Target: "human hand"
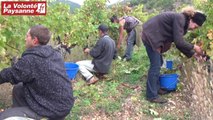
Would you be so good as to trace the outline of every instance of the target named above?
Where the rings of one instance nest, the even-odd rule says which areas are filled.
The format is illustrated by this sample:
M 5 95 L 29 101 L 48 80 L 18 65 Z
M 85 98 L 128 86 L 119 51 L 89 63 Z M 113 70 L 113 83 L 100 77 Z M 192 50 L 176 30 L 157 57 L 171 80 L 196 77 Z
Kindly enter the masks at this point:
M 196 45 L 194 45 L 194 48 L 193 48 L 197 54 L 198 54 L 202 55 L 203 53 L 203 51 L 200 46 Z
M 90 49 L 89 48 L 85 48 L 84 51 L 84 53 L 88 54 L 90 51 Z
M 83 52 L 87 47 L 88 49 L 88 45 L 86 45 L 85 47 L 84 45 Z

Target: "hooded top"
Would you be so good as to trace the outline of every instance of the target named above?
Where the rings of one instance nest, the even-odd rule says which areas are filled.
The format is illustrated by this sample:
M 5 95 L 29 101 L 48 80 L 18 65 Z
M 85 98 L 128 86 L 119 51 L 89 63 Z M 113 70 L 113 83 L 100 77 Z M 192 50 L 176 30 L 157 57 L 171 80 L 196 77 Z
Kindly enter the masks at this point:
M 55 51 L 51 46 L 45 45 L 41 45 L 26 50 L 22 55 L 21 59 L 15 64 L 11 67 L 3 69 L 0 73 L 0 83 L 9 82 L 13 84 L 16 84 L 20 82 L 23 82 L 24 91 L 25 99 L 28 105 L 33 111 L 42 116 L 50 118 L 54 118 L 63 116 L 68 115 L 73 105 L 74 100 L 73 99 L 72 87 L 65 70 L 64 66 L 64 62 L 59 52 Z

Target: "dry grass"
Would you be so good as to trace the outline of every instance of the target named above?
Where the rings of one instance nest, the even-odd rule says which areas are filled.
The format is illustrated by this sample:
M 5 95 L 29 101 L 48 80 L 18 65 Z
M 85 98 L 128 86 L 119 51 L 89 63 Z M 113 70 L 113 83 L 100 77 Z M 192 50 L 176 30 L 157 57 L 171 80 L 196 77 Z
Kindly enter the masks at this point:
M 213 71 L 211 70 L 213 67 L 212 61 L 211 60 L 209 64 L 210 66 L 210 73 L 209 71 L 208 64 L 204 64 L 204 63 L 201 64 L 197 63 L 195 64 L 191 62 L 190 62 L 184 66 L 185 69 L 183 73 L 184 73 L 185 77 L 184 82 L 185 80 L 186 95 L 188 102 L 188 106 L 190 109 L 192 114 L 191 118 L 194 120 L 212 120 L 213 116 L 213 109 L 212 111 L 213 105 L 213 79 L 212 74 L 213 76 Z

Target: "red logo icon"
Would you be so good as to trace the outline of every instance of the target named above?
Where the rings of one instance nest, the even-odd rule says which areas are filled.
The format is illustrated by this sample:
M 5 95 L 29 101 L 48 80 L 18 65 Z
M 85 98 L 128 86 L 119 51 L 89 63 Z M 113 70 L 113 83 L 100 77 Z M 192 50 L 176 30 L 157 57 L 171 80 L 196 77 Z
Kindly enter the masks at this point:
M 4 15 L 46 15 L 46 1 L 31 1 L 33 2 L 25 1 L 2 1 L 1 4 L 1 14 Z

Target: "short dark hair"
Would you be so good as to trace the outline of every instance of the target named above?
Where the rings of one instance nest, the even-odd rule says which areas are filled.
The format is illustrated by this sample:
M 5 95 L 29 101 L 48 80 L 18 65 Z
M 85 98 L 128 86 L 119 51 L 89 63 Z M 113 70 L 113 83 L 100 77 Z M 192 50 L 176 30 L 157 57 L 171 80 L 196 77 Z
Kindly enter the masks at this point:
M 113 15 L 110 19 L 110 20 L 112 23 L 116 20 L 118 20 L 118 17 L 115 15 Z
M 37 38 L 38 40 L 40 45 L 46 45 L 49 41 L 51 37 L 51 34 L 49 30 L 47 30 L 49 29 L 41 25 L 36 25 L 32 27 L 31 27 L 29 32 L 32 38 L 38 37 Z
M 104 33 L 107 33 L 108 31 L 108 26 L 104 24 L 100 24 L 102 25 L 99 25 L 98 30 L 100 30 Z

